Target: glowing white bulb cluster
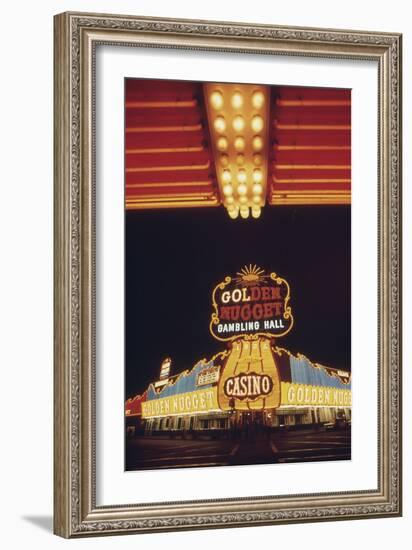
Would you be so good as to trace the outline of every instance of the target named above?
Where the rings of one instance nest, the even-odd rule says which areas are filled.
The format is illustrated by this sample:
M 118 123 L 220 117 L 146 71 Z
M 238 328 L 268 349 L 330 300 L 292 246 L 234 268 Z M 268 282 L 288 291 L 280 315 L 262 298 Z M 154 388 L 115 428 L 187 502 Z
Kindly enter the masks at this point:
M 258 218 L 265 203 L 267 164 L 267 127 L 269 100 L 269 89 L 263 86 L 224 84 L 205 84 L 205 95 L 207 102 L 209 125 L 215 148 L 217 176 L 224 204 L 230 217 L 234 219 L 238 217 L 246 218 L 250 217 Z

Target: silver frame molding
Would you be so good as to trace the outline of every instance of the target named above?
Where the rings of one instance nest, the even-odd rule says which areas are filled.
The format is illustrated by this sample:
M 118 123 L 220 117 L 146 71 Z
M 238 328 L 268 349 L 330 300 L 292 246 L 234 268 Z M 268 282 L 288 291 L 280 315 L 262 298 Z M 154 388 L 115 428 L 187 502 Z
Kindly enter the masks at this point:
M 221 22 L 163 19 L 101 14 L 65 13 L 55 16 L 55 138 L 54 197 L 55 219 L 55 278 L 54 465 L 54 532 L 63 537 L 111 534 L 139 533 L 346 519 L 401 516 L 401 68 L 401 34 L 285 27 Z M 101 44 L 238 52 L 243 54 L 290 55 L 375 60 L 378 66 L 379 133 L 378 137 L 378 280 L 378 399 L 379 405 L 378 490 L 277 497 L 264 497 L 110 506 L 96 506 L 95 454 L 95 381 L 94 360 L 95 272 L 94 79 L 95 47 Z

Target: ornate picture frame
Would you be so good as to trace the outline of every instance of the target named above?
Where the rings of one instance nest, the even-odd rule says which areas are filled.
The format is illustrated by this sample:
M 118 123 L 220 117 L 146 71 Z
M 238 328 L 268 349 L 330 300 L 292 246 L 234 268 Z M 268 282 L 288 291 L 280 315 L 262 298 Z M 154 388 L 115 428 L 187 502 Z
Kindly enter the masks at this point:
M 55 159 L 54 174 L 55 244 L 54 453 L 54 532 L 66 538 L 94 535 L 155 532 L 331 520 L 399 516 L 401 512 L 401 140 L 401 34 L 285 27 L 237 23 L 162 19 L 131 16 L 73 13 L 65 13 L 55 16 L 54 50 L 55 54 Z M 95 97 L 96 75 L 96 48 L 102 45 L 136 48 L 142 47 L 230 53 L 293 56 L 316 59 L 367 60 L 377 63 L 378 133 L 377 139 L 378 161 L 377 174 L 378 330 L 376 355 L 378 386 L 377 488 L 318 493 L 143 503 L 136 494 L 136 504 L 97 505 L 96 454 L 96 302 L 96 196 L 96 120 Z

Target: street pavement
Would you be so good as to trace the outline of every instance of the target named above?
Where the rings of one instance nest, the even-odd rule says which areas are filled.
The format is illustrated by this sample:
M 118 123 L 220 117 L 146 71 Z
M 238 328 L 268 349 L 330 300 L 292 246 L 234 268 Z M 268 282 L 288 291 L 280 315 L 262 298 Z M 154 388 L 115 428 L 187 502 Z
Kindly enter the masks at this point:
M 300 430 L 285 432 L 277 432 L 269 437 L 262 434 L 247 439 L 233 440 L 172 439 L 160 437 L 140 437 L 126 439 L 126 470 L 177 468 L 250 464 L 303 462 L 316 461 L 346 460 L 351 458 L 350 449 L 351 437 L 349 428 L 341 430 L 320 431 L 310 430 Z

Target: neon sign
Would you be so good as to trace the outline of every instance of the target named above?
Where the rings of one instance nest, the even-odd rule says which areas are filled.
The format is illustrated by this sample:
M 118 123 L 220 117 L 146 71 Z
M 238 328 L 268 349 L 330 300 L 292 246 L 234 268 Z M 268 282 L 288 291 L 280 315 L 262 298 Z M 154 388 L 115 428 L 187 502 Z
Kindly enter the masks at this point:
M 288 282 L 274 273 L 266 274 L 263 269 L 251 265 L 245 267 L 233 277 L 227 276 L 224 281 L 218 284 L 213 291 L 212 297 L 213 309 L 210 325 L 211 334 L 221 342 L 252 335 L 259 335 L 271 338 L 283 336 L 289 332 L 293 325 L 293 318 L 291 308 L 288 304 L 290 297 L 290 288 Z
M 235 397 L 242 400 L 246 399 L 250 400 L 269 395 L 272 391 L 274 385 L 271 377 L 267 374 L 259 374 L 255 372 L 249 372 L 247 373 L 241 373 L 235 376 L 227 378 L 224 383 L 223 390 L 226 396 L 231 397 Z

